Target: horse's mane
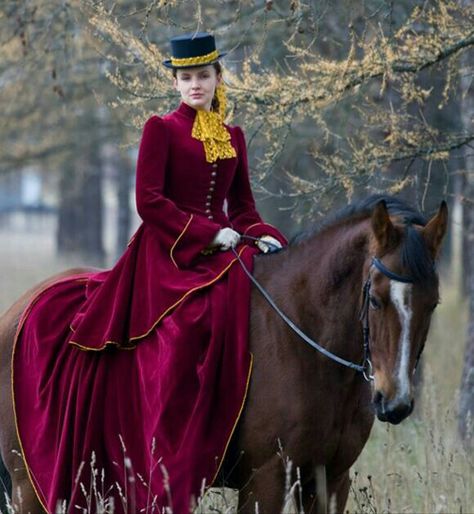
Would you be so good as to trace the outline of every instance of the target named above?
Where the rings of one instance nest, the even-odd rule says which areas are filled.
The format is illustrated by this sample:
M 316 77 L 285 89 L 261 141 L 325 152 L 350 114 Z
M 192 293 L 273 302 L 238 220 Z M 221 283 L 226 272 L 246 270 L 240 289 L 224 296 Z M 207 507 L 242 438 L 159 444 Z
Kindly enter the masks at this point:
M 297 245 L 322 232 L 334 226 L 354 220 L 365 219 L 371 215 L 375 207 L 380 201 L 384 201 L 390 214 L 400 219 L 405 226 L 405 235 L 401 249 L 403 266 L 408 269 L 415 282 L 424 281 L 433 278 L 435 269 L 432 258 L 423 238 L 413 225 L 425 226 L 427 222 L 426 217 L 400 198 L 388 195 L 377 194 L 354 202 L 331 214 L 320 223 L 308 230 L 301 232 L 291 240 L 290 246 Z

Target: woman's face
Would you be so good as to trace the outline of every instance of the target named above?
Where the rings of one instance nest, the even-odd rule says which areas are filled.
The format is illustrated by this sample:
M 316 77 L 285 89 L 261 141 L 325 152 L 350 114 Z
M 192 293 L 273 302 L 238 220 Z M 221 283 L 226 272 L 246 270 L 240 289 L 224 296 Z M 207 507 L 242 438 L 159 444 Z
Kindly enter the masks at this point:
M 221 76 L 217 74 L 216 70 L 213 65 L 205 65 L 207 66 L 177 69 L 176 78 L 173 79 L 173 84 L 175 89 L 180 92 L 182 101 L 195 109 L 210 110 L 215 90 L 221 80 Z

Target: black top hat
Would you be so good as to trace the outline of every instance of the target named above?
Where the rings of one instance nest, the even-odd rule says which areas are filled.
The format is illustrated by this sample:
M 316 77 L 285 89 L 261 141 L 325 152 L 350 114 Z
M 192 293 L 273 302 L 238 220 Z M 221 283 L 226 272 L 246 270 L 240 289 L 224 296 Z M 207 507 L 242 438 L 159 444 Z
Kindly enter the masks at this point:
M 172 53 L 172 58 L 162 62 L 167 68 L 181 68 L 207 65 L 217 61 L 221 57 L 227 54 L 225 52 L 219 53 L 216 49 L 214 36 L 205 32 L 195 32 L 174 37 L 170 40 Z

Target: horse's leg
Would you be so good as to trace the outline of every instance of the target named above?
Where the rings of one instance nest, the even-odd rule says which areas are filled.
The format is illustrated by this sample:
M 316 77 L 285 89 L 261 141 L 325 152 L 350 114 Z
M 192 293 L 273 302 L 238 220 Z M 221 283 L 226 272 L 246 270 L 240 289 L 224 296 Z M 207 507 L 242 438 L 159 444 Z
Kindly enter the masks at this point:
M 312 479 L 303 487 L 302 498 L 303 505 L 303 510 L 304 514 L 326 514 L 326 510 L 324 499 L 318 498 L 316 494 L 316 483 L 314 479 Z
M 7 512 L 7 498 L 11 498 L 11 479 L 4 464 L 2 459 L 0 457 L 0 512 Z
M 284 471 L 280 456 L 276 455 L 253 472 L 247 484 L 240 490 L 239 497 L 239 514 L 255 514 L 256 511 L 260 514 L 281 514 L 284 499 L 279 492 L 284 490 L 284 486 L 285 480 Z M 258 504 L 258 510 L 256 510 L 256 504 Z
M 11 503 L 14 509 L 14 512 L 18 512 L 23 514 L 45 514 L 45 512 L 38 500 L 33 488 L 27 475 L 23 473 L 23 476 L 18 476 L 16 480 L 13 481 L 12 490 L 12 501 Z
M 343 514 L 346 505 L 350 487 L 350 482 L 349 469 L 334 479 L 328 479 L 328 492 L 329 512 L 334 512 L 338 514 Z

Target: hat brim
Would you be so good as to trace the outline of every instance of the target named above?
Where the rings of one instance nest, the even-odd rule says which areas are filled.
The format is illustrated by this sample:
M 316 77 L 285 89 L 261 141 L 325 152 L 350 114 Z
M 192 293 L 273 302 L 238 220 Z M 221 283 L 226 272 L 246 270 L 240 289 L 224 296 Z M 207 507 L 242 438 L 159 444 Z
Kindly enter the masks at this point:
M 191 68 L 207 66 L 216 62 L 222 57 L 224 57 L 227 53 L 228 52 L 223 52 L 218 55 L 218 57 L 210 62 L 199 64 L 188 65 L 178 66 L 173 65 L 171 60 L 169 59 L 162 61 L 162 64 L 166 67 L 172 69 L 174 68 L 177 69 Z

